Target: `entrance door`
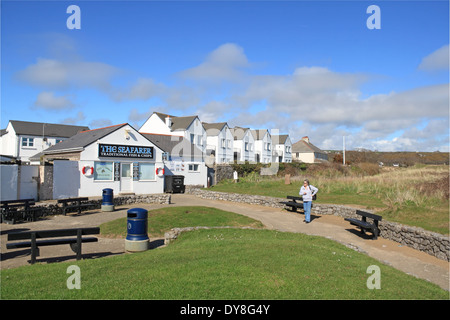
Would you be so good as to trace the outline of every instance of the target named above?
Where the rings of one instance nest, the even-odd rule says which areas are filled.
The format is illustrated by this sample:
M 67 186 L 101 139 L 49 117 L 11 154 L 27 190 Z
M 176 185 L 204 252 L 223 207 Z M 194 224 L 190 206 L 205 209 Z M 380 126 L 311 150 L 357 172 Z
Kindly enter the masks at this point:
M 123 192 L 132 192 L 132 164 L 130 163 L 121 163 L 121 174 L 120 191 Z

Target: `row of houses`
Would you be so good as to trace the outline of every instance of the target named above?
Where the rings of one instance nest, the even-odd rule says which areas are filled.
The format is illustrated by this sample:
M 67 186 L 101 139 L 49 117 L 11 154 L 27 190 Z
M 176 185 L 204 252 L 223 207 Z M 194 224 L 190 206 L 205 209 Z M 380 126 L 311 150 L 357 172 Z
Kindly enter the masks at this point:
M 294 161 L 311 163 L 327 159 L 327 154 L 312 144 L 307 137 L 303 137 L 299 142 L 293 144 L 288 134 L 279 135 L 271 134 L 268 129 L 254 130 L 248 128 L 238 127 L 230 128 L 226 122 L 216 123 L 209 123 L 201 122 L 198 116 L 191 116 L 177 117 L 162 113 L 154 112 L 141 127 L 138 131 L 153 142 L 167 140 L 171 137 L 172 143 L 163 143 L 165 150 L 165 157 L 169 159 L 175 156 L 174 152 L 185 152 L 185 156 L 190 153 L 192 157 L 202 158 L 209 164 L 219 164 L 246 161 L 260 163 L 282 162 L 287 163 Z M 90 127 L 19 121 L 12 120 L 8 124 L 7 128 L 0 131 L 1 153 L 3 160 L 14 159 L 19 160 L 23 163 L 37 164 L 41 162 L 42 152 L 52 146 L 71 137 L 80 132 L 89 130 Z M 183 148 L 173 148 L 181 142 L 184 138 Z M 190 142 L 189 153 L 184 150 L 188 145 L 186 141 Z
M 195 185 L 208 186 L 214 183 L 214 164 L 228 163 L 235 161 L 256 161 L 264 163 L 292 161 L 292 145 L 288 136 L 273 136 L 266 130 L 251 130 L 247 128 L 231 128 L 225 123 L 202 123 L 198 117 L 176 117 L 154 112 L 138 131 L 127 123 L 91 130 L 86 127 L 16 121 L 10 121 L 7 128 L 1 132 L 2 163 L 19 159 L 22 163 L 35 164 L 39 171 L 30 171 L 28 178 L 24 179 L 25 170 L 12 168 L 13 166 L 2 165 L 2 200 L 11 200 L 16 193 L 15 198 L 32 197 L 41 200 L 86 196 L 99 196 L 105 188 L 112 188 L 115 194 L 143 194 L 164 193 L 165 177 L 173 175 L 183 175 L 185 185 Z M 299 142 L 301 146 L 311 146 L 306 137 Z M 37 196 L 26 193 L 36 185 Z M 316 152 L 308 147 L 311 154 Z

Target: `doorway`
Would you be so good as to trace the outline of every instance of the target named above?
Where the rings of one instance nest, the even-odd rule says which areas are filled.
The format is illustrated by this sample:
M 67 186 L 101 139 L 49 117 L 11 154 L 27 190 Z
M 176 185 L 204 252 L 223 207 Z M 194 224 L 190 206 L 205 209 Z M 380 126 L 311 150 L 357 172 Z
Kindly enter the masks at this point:
M 132 163 L 121 163 L 121 173 L 120 188 L 120 192 L 132 192 Z

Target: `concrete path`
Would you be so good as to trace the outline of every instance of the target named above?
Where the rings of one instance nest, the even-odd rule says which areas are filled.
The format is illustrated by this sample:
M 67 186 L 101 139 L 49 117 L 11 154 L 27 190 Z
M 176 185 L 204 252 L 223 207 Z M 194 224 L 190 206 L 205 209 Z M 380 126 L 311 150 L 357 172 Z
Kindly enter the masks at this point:
M 313 221 L 308 224 L 303 222 L 304 216 L 284 210 L 262 206 L 235 203 L 224 201 L 208 200 L 185 194 L 173 194 L 170 206 L 208 206 L 248 216 L 261 221 L 269 229 L 290 232 L 295 232 L 326 237 L 341 243 L 358 251 L 363 252 L 380 261 L 404 272 L 429 281 L 438 285 L 445 290 L 449 291 L 449 263 L 424 253 L 383 238 L 372 240 L 368 237 L 361 237 L 358 231 L 341 217 L 322 215 L 312 215 Z M 11 231 L 28 230 L 38 230 L 98 226 L 102 223 L 124 217 L 129 208 L 140 207 L 150 210 L 160 208 L 169 205 L 144 204 L 134 205 L 117 207 L 114 212 L 102 212 L 98 210 L 90 211 L 81 215 L 57 216 L 35 222 L 12 225 L 1 224 L 1 269 L 10 268 L 28 264 L 30 249 L 6 250 L 6 234 Z M 124 244 L 124 239 L 111 239 L 99 237 L 99 243 L 83 243 L 83 258 L 94 258 L 112 256 L 125 253 Z M 74 254 L 67 245 L 62 246 L 43 247 L 40 249 L 41 255 L 37 258 L 37 262 L 46 262 L 74 260 Z M 151 247 L 157 247 L 163 244 L 163 239 L 151 239 Z

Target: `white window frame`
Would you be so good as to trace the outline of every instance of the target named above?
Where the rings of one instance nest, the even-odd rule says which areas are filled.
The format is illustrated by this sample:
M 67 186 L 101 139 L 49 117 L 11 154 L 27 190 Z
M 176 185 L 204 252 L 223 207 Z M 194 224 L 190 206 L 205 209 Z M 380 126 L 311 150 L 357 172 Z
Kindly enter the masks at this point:
M 145 162 L 140 162 L 139 165 L 139 181 L 156 181 L 156 165 L 155 163 Z M 153 174 L 153 179 L 148 179 L 142 178 L 142 168 L 148 166 L 153 166 L 153 167 L 150 172 L 154 173 Z
M 94 161 L 94 181 L 107 182 L 115 181 L 114 180 L 114 162 L 110 161 Z M 111 166 L 111 179 L 98 179 L 97 170 L 97 165 L 99 165 L 100 164 L 110 164 Z
M 35 147 L 34 142 L 34 138 L 30 137 L 22 137 L 21 141 L 22 139 L 21 147 Z

